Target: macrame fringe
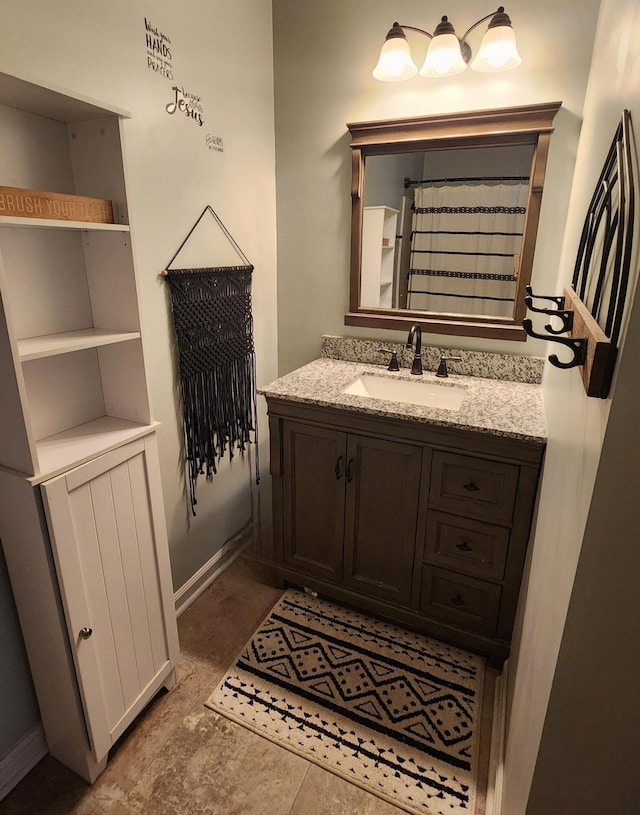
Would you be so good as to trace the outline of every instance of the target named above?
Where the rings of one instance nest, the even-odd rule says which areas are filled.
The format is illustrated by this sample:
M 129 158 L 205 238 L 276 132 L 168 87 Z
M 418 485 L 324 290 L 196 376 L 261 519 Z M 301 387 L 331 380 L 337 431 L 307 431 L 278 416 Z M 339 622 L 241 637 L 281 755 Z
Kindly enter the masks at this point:
M 227 452 L 231 461 L 235 450 L 245 451 L 248 444 L 256 443 L 255 466 L 256 484 L 260 483 L 257 443 L 257 406 L 255 358 L 252 328 L 251 299 L 251 266 L 169 270 L 165 278 L 170 286 L 172 311 L 179 355 L 180 383 L 191 507 L 195 516 L 197 477 L 204 474 L 209 480 L 217 472 L 220 461 Z

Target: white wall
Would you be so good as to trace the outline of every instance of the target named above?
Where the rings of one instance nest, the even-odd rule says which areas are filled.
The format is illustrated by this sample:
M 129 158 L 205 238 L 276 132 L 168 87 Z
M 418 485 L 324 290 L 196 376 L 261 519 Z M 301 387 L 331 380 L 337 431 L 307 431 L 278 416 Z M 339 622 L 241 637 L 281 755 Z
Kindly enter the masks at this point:
M 20 739 L 38 723 L 40 719 L 38 707 L 34 695 L 26 657 L 18 625 L 17 615 L 10 587 L 3 554 L 0 549 L 0 653 L 2 654 L 3 668 L 0 673 L 0 765 L 3 758 Z M 3 781 L 0 777 L 0 789 Z
M 399 0 L 391 6 L 386 0 L 364 2 L 273 0 L 277 155 L 279 363 L 281 374 L 319 355 L 321 333 L 380 337 L 384 332 L 343 326 L 348 304 L 351 163 L 347 122 L 517 105 L 562 100 L 563 107 L 555 118 L 556 130 L 552 138 L 533 275 L 534 289 L 544 291 L 555 285 L 599 0 L 569 0 L 565 2 L 513 0 L 508 7 L 524 63 L 512 72 L 490 76 L 469 70 L 454 78 L 428 80 L 418 76 L 404 83 L 380 83 L 371 76 L 381 45 L 394 20 L 432 30 L 445 12 L 460 34 L 492 8 L 471 0 L 450 0 L 438 7 L 419 0 Z M 536 342 L 516 343 L 454 338 L 458 347 L 540 354 L 544 347 Z M 426 53 L 427 38 L 409 33 L 416 62 Z M 483 32 L 479 28 L 469 39 L 477 47 Z M 388 339 L 404 339 L 404 334 L 395 331 Z
M 100 4 L 74 0 L 3 0 L 0 15 L 0 70 L 49 83 L 130 111 L 133 117 L 124 124 L 132 243 L 137 268 L 146 357 L 155 419 L 163 423 L 158 435 L 174 585 L 179 588 L 251 519 L 253 470 L 236 455 L 232 467 L 226 462 L 211 483 L 198 483 L 198 517 L 191 519 L 185 488 L 180 421 L 176 403 L 168 308 L 163 282 L 158 277 L 206 204 L 211 204 L 255 267 L 253 290 L 254 327 L 259 385 L 276 377 L 276 327 L 275 180 L 271 5 L 267 0 L 186 0 L 182 2 L 118 0 Z M 173 81 L 147 68 L 145 17 L 170 39 Z M 165 107 L 174 97 L 174 83 L 203 98 L 204 126 L 181 114 L 169 115 Z M 207 251 L 200 249 L 200 260 L 214 266 L 239 260 L 221 241 L 211 218 L 202 226 L 211 244 Z M 267 461 L 267 424 L 261 415 L 263 472 Z M 209 149 L 205 135 L 222 138 L 223 152 Z
M 546 368 L 544 390 L 549 440 L 521 634 L 514 646 L 511 717 L 507 741 L 504 813 L 627 813 L 637 810 L 637 771 L 629 766 L 629 757 L 638 755 L 637 670 L 630 681 L 629 672 L 637 662 L 637 648 L 624 646 L 638 641 L 638 496 L 637 365 L 640 342 L 640 301 L 631 319 L 610 401 L 586 398 L 578 372 Z M 640 123 L 640 59 L 634 45 L 640 36 L 640 10 L 634 0 L 604 0 L 595 46 L 557 291 L 570 280 L 585 213 L 624 106 Z

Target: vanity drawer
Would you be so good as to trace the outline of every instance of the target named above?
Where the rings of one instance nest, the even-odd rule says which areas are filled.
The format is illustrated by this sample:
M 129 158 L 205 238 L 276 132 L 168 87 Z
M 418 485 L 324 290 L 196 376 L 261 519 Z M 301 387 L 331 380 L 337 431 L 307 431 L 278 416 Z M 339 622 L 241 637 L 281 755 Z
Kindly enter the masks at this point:
M 505 527 L 431 510 L 428 514 L 423 559 L 436 565 L 469 575 L 485 579 L 499 581 L 503 580 L 511 530 Z
M 420 596 L 420 610 L 433 619 L 451 623 L 467 629 L 489 634 L 495 632 L 501 596 L 501 586 L 428 565 L 423 565 Z
M 471 515 L 490 520 L 510 523 L 512 519 L 519 474 L 519 467 L 511 464 L 436 450 L 433 454 L 429 496 L 430 504 L 464 515 Z

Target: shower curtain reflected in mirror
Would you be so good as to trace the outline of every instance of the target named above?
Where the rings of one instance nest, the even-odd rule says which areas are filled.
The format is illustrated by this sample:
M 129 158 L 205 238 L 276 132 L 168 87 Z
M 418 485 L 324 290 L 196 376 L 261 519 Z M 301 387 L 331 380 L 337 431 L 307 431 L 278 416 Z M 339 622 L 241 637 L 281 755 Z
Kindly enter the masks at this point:
M 406 302 L 409 309 L 462 314 L 486 314 L 499 317 L 512 315 L 529 191 L 527 180 L 485 179 L 452 182 L 445 180 L 431 181 L 416 187 L 413 208 L 409 269 L 400 278 L 406 282 Z

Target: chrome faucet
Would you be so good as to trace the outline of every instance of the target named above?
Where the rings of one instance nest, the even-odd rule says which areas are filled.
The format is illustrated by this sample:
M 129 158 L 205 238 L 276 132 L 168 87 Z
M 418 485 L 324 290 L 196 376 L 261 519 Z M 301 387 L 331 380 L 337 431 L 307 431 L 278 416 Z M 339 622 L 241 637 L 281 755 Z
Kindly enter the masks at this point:
M 411 374 L 418 375 L 422 375 L 423 371 L 422 364 L 421 350 L 422 336 L 422 331 L 420 325 L 416 324 L 413 324 L 409 332 L 406 348 L 410 348 L 413 346 L 415 338 L 415 351 L 411 369 Z

